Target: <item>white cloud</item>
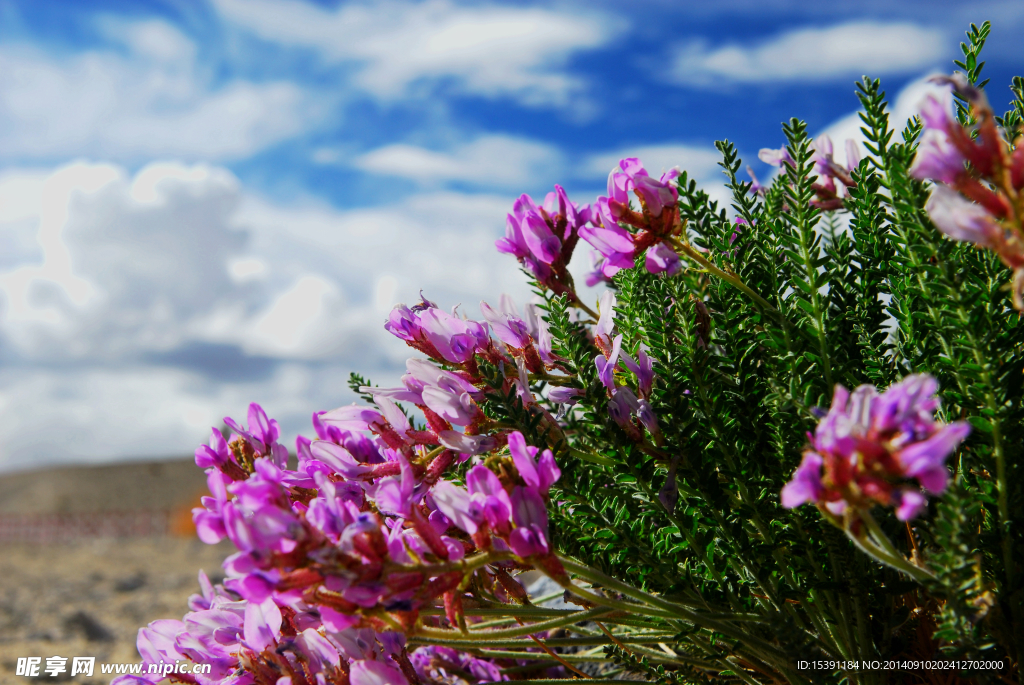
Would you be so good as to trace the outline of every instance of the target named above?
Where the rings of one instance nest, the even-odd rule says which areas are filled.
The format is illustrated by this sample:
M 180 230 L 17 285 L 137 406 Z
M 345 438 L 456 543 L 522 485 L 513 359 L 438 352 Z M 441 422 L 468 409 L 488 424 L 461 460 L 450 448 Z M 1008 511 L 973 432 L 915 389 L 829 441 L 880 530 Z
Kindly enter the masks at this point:
M 47 173 L 11 171 L 0 177 L 0 198 L 22 197 L 0 213 L 0 236 L 16 225 L 40 245 L 39 253 L 0 270 L 0 407 L 0 470 L 43 463 L 189 454 L 222 415 L 242 415 L 249 400 L 264 403 L 290 434 L 308 429 L 309 413 L 353 401 L 344 384 L 349 370 L 359 370 L 381 384 L 396 383 L 410 349 L 382 329 L 386 313 L 396 301 L 416 302 L 420 290 L 446 308 L 459 304 L 468 316 L 479 317 L 478 302 L 509 291 L 522 305 L 530 295 L 515 260 L 494 250 L 513 196 L 426 192 L 384 207 L 342 211 L 318 202 L 282 207 L 246 193 L 231 173 L 214 166 L 158 163 L 130 175 L 116 165 L 77 163 Z
M 606 178 L 613 168 L 618 166 L 620 160 L 629 157 L 638 157 L 650 174 L 659 175 L 674 167 L 687 171 L 690 177 L 698 180 L 711 179 L 721 170 L 718 164 L 722 158 L 720 153 L 711 146 L 703 147 L 672 144 L 652 145 L 623 148 L 617 151 L 592 155 L 585 159 L 580 168 L 580 175 L 596 178 Z
M 484 187 L 505 187 L 515 189 L 534 182 L 540 177 L 557 176 L 562 165 L 561 154 L 552 146 L 525 139 L 499 135 L 486 135 L 468 143 L 456 146 L 449 151 L 441 152 L 410 145 L 396 144 L 382 147 L 357 157 L 352 163 L 359 169 L 373 173 L 408 178 L 428 186 L 445 182 L 456 181 Z
M 131 23 L 101 21 L 104 32 L 124 45 L 124 49 L 87 52 L 57 57 L 26 46 L 0 47 L 0 155 L 11 158 L 67 159 L 70 155 L 90 155 L 112 159 L 142 160 L 162 155 L 210 160 L 243 158 L 300 132 L 320 115 L 320 108 L 299 88 L 288 82 L 255 83 L 234 80 L 216 88 L 195 59 L 196 45 L 174 27 L 160 20 Z
M 229 415 L 243 421 L 248 402 L 259 401 L 291 432 L 313 433 L 308 420 L 314 408 L 332 408 L 351 401 L 337 390 L 344 387 L 343 371 L 331 367 L 314 374 L 300 365 L 285 365 L 261 383 L 205 383 L 194 374 L 174 368 L 130 365 L 113 368 L 0 369 L 0 412 L 5 418 L 0 424 L 0 472 L 70 462 L 107 462 L 118 459 L 189 457 L 200 443 L 208 441 L 211 426 L 220 426 L 222 417 Z
M 678 82 L 691 85 L 712 86 L 725 82 L 755 83 L 785 81 L 819 81 L 838 77 L 912 72 L 929 67 L 944 56 L 947 43 L 944 31 L 912 23 L 852 22 L 826 28 L 808 28 L 791 31 L 754 46 L 735 44 L 712 48 L 704 41 L 692 41 L 678 47 L 673 60 L 672 77 Z
M 41 183 L 35 213 L 17 221 L 34 229 L 42 255 L 0 272 L 0 297 L 3 307 L 0 331 L 23 357 L 38 359 L 117 359 L 126 354 L 172 348 L 182 340 L 177 322 L 204 311 L 234 289 L 224 263 L 244 243 L 244 235 L 227 224 L 238 200 L 238 182 L 226 170 L 204 166 L 186 167 L 176 164 L 150 165 L 130 179 L 120 167 L 78 163 L 56 170 Z M 0 181 L 0 190 L 25 184 L 13 172 Z
M 517 8 L 492 5 L 460 6 L 446 0 L 431 0 L 422 3 L 394 0 L 372 3 L 345 4 L 332 12 L 298 0 L 215 0 L 215 5 L 226 19 L 267 41 L 314 50 L 326 63 L 356 62 L 362 64 L 356 80 L 364 89 L 386 100 L 406 96 L 410 88 L 422 80 L 452 80 L 464 91 L 487 97 L 512 96 L 526 104 L 569 106 L 582 84 L 562 69 L 572 53 L 605 45 L 616 31 L 607 17 L 573 11 L 538 8 Z
M 891 127 L 897 131 L 892 142 L 898 142 L 902 140 L 900 136 L 909 119 L 918 114 L 922 101 L 930 94 L 938 96 L 943 92 L 943 88 L 923 78 L 914 81 L 903 88 L 898 94 L 895 100 L 891 102 L 889 119 Z M 862 156 L 868 153 L 864 147 L 865 137 L 861 129 L 864 125 L 856 111 L 832 123 L 821 132 L 832 138 L 834 145 L 834 159 L 845 166 L 846 162 L 845 140 L 851 139 L 857 142 Z

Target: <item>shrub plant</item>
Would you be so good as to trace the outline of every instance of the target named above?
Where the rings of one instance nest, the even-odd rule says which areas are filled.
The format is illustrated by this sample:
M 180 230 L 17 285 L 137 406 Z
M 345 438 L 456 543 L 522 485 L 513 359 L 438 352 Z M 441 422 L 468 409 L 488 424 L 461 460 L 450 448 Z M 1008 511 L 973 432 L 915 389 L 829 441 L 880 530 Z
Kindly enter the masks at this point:
M 195 454 L 212 492 L 194 518 L 203 541 L 229 539 L 239 550 L 224 562 L 225 581 L 214 586 L 204 577 L 183 621 L 161 619 L 140 630 L 138 647 L 146 663 L 191 661 L 214 664 L 210 675 L 171 675 L 176 681 L 243 685 L 386 684 L 636 679 L 662 683 L 950 682 L 963 678 L 1017 682 L 1024 651 L 1023 293 L 1024 289 L 1024 81 L 1014 79 L 1012 110 L 997 117 L 986 100 L 978 56 L 990 27 L 970 30 L 959 73 L 939 80 L 949 97 L 930 97 L 903 131 L 893 129 L 878 80 L 858 82 L 866 154 L 851 144 L 841 166 L 827 137 L 812 142 L 799 119 L 784 124 L 785 147 L 760 153 L 780 169 L 768 186 L 742 180 L 735 146 L 718 142 L 732 202 L 720 207 L 683 171 L 652 177 L 636 159 L 624 159 L 609 178 L 608 195 L 587 206 L 572 203 L 560 186 L 540 205 L 525 195 L 516 202 L 497 248 L 519 260 L 538 297 L 521 312 L 506 298 L 474 320 L 426 301 L 393 309 L 385 328 L 415 350 L 399 388 L 381 388 L 354 374 L 351 384 L 364 403 L 313 414 L 314 439 L 299 437 L 292 469 L 276 423 L 254 404 L 244 426 L 226 418 L 230 440 L 217 431 Z M 582 239 L 597 251 L 589 284 L 608 283 L 599 302 L 586 302 L 567 268 Z M 567 604 L 552 609 L 524 587 L 524 577 L 547 577 Z M 144 676 L 121 676 L 117 682 L 150 682 Z

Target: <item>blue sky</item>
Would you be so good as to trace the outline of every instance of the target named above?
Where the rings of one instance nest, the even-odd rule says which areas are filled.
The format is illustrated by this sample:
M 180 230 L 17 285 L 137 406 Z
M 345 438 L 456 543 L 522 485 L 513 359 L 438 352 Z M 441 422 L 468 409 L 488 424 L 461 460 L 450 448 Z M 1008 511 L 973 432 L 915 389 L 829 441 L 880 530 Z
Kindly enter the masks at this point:
M 913 113 L 927 75 L 949 70 L 967 24 L 991 19 L 995 26 L 986 53 L 990 96 L 1000 110 L 1008 100 L 1008 79 L 1024 70 L 1018 39 L 1024 26 L 1024 5 L 1018 2 L 630 2 L 308 2 L 301 0 L 0 2 L 0 471 L 61 462 L 157 457 L 189 453 L 218 419 L 258 400 L 292 433 L 307 429 L 309 413 L 351 402 L 344 380 L 352 369 L 383 383 L 397 379 L 408 355 L 380 326 L 392 303 L 415 300 L 420 289 L 440 304 L 478 317 L 478 302 L 508 291 L 522 303 L 529 296 L 515 262 L 492 249 L 513 200 L 522 191 L 541 196 L 560 182 L 577 202 L 592 202 L 620 156 L 637 154 L 656 172 L 677 164 L 720 194 L 713 141 L 729 137 L 762 175 L 757 149 L 781 144 L 780 122 L 795 115 L 838 139 L 856 135 L 854 81 L 862 72 L 882 78 L 901 119 Z M 585 252 L 575 259 L 578 272 L 587 268 Z

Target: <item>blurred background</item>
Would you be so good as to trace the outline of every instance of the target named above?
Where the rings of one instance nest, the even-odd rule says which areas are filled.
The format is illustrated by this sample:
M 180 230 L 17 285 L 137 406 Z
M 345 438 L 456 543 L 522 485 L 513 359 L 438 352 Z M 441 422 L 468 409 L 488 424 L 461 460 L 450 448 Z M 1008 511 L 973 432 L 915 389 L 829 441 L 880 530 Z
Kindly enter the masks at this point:
M 260 0 L 0 0 L 0 473 L 38 467 L 188 455 L 227 414 L 241 418 L 249 401 L 260 402 L 290 437 L 309 428 L 310 414 L 353 401 L 345 382 L 353 369 L 381 384 L 396 382 L 408 351 L 381 326 L 393 303 L 426 297 L 478 317 L 478 302 L 508 291 L 522 304 L 529 294 L 515 261 L 492 247 L 516 196 L 525 192 L 541 198 L 557 181 L 580 203 L 593 202 L 620 156 L 637 155 L 656 172 L 678 165 L 713 190 L 721 185 L 714 140 L 729 137 L 763 176 L 770 170 L 756 160 L 757 149 L 782 145 L 781 122 L 794 115 L 806 119 L 812 132 L 832 131 L 839 144 L 856 130 L 854 80 L 863 73 L 880 77 L 902 117 L 920 101 L 923 76 L 950 68 L 969 22 L 994 21 L 986 52 L 991 97 L 1003 111 L 1011 75 L 1024 71 L 1024 4 L 1013 2 L 864 1 L 856 3 L 720 0 L 712 3 L 559 1 L 546 3 Z M 587 269 L 587 249 L 573 260 L 578 271 Z
M 188 511 L 203 489 L 202 473 L 184 461 L 226 414 L 241 418 L 254 400 L 280 421 L 290 446 L 313 412 L 349 403 L 348 373 L 357 370 L 381 385 L 396 384 L 409 350 L 381 327 L 393 303 L 426 297 L 476 318 L 479 301 L 510 292 L 522 306 L 530 295 L 514 260 L 493 249 L 515 197 L 524 192 L 540 198 L 559 182 L 579 204 L 592 202 L 621 156 L 638 156 L 655 173 L 678 165 L 723 198 L 714 140 L 729 137 L 764 180 L 771 170 L 756 160 L 757 149 L 782 145 L 781 121 L 797 115 L 816 133 L 831 132 L 841 160 L 844 138 L 859 136 L 853 83 L 862 73 L 881 78 L 900 122 L 913 112 L 932 73 L 949 72 L 968 24 L 991 19 L 995 27 L 984 51 L 995 110 L 1005 110 L 1010 76 L 1024 72 L 1024 3 L 863 0 L 853 3 L 764 0 L 585 2 L 222 0 L 0 0 L 0 552 L 0 675 L 20 651 L 130 650 L 136 625 L 181 614 L 199 564 L 214 570 L 224 551 L 204 548 L 189 536 Z M 583 245 L 574 260 L 577 274 L 588 268 Z

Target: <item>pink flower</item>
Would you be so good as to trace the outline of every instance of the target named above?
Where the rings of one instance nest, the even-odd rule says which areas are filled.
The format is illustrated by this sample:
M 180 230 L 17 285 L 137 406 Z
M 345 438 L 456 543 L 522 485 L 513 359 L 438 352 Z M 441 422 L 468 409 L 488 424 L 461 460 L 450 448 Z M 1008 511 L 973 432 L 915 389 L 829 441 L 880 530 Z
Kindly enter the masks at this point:
M 536 457 L 540 448 L 526 445 L 525 439 L 521 432 L 516 431 L 508 434 L 508 444 L 510 452 L 519 474 L 530 487 L 535 488 L 543 494 L 547 495 L 552 484 L 557 481 L 562 473 L 556 464 L 551 450 L 544 450 L 537 461 Z
M 837 384 L 830 410 L 817 426 L 813 439 L 791 481 L 784 486 L 781 495 L 782 506 L 792 508 L 812 501 L 836 515 L 851 507 L 864 507 L 875 503 L 897 507 L 896 515 L 904 521 L 924 509 L 925 493 L 938 494 L 946 489 L 949 474 L 944 463 L 970 432 L 970 426 L 964 421 L 942 424 L 934 420 L 933 413 L 939 406 L 936 379 L 924 374 L 909 376 L 880 394 L 871 385 L 862 385 L 852 393 Z M 917 487 L 906 482 L 910 479 L 917 480 Z
M 407 679 L 398 668 L 382 660 L 358 660 L 352 662 L 350 666 L 349 681 L 352 685 L 409 685 Z
M 939 185 L 934 188 L 925 207 L 932 221 L 940 231 L 957 240 L 968 241 L 984 247 L 998 248 L 1002 240 L 1003 230 L 990 214 L 981 206 L 969 201 L 958 193 L 945 186 Z
M 509 544 L 515 554 L 524 558 L 550 552 L 547 537 L 548 520 L 545 502 L 535 488 L 518 486 L 513 489 L 511 500 L 513 520 L 515 521 L 516 527 L 509 536 Z
M 924 133 L 919 144 L 913 164 L 908 172 L 912 177 L 923 180 L 934 180 L 946 183 L 954 183 L 958 177 L 965 173 L 965 157 L 950 140 L 944 130 L 928 129 Z

